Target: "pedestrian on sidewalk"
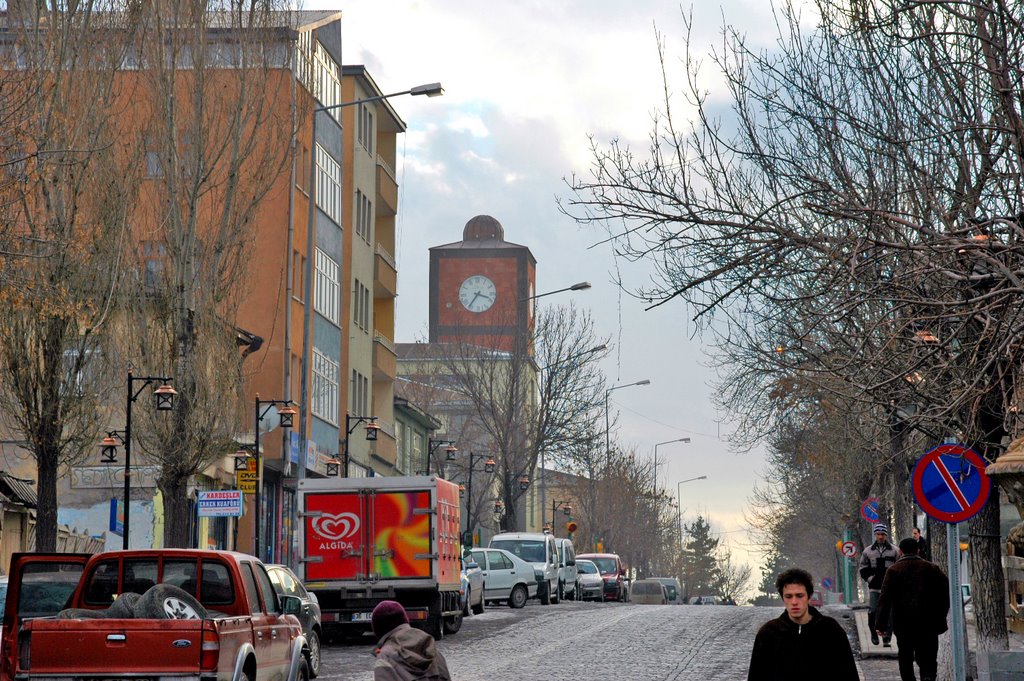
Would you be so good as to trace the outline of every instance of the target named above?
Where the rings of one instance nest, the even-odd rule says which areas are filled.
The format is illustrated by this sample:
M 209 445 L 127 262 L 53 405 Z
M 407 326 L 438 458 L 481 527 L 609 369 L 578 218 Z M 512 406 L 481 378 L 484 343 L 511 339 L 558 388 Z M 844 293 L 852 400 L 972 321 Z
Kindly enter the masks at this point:
M 785 606 L 785 610 L 780 617 L 763 625 L 757 633 L 753 646 L 748 674 L 748 681 L 820 681 L 823 677 L 835 681 L 859 681 L 859 676 L 846 632 L 836 620 L 821 613 L 808 603 L 813 591 L 813 580 L 809 573 L 801 569 L 789 569 L 778 576 L 776 586 Z
M 396 601 L 384 600 L 375 607 L 371 616 L 371 626 L 374 634 L 379 640 L 375 653 L 377 660 L 374 667 L 374 681 L 452 681 L 443 655 L 437 649 L 433 637 L 423 631 L 411 627 L 404 607 Z
M 917 541 L 918 547 L 917 555 L 923 559 L 931 562 L 930 546 L 926 537 L 922 535 L 919 528 L 915 527 L 912 532 L 913 538 Z
M 913 665 L 916 658 L 922 681 L 935 681 L 937 673 L 938 636 L 947 630 L 946 620 L 950 605 L 948 578 L 937 565 L 918 556 L 918 541 L 908 537 L 899 543 L 900 559 L 887 571 L 884 579 L 878 607 L 877 622 L 879 629 L 885 630 L 890 624 L 898 640 L 898 663 L 902 681 L 916 681 Z
M 898 557 L 897 549 L 889 542 L 889 532 L 887 526 L 882 523 L 874 524 L 873 529 L 875 540 L 871 545 L 864 549 L 859 566 L 859 572 L 862 579 L 866 580 L 869 594 L 868 611 L 868 625 L 872 644 L 878 645 L 880 634 L 882 637 L 882 643 L 886 648 L 891 645 L 892 631 L 876 626 L 876 617 L 878 602 L 885 573 L 896 561 Z

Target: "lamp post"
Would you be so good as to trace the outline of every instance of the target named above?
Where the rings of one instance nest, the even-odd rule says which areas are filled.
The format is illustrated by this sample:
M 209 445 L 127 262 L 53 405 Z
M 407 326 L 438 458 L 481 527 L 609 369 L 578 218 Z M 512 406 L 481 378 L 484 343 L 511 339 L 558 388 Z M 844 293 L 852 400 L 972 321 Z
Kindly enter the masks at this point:
M 380 427 L 376 422 L 378 417 L 374 416 L 359 416 L 347 414 L 345 423 L 346 431 L 346 435 L 344 440 L 343 457 L 343 462 L 342 462 L 344 477 L 349 477 L 350 465 L 350 455 L 349 444 L 350 438 L 355 428 L 361 423 L 366 423 L 365 430 L 365 439 L 368 441 L 376 441 Z
M 466 503 L 467 513 L 467 523 L 466 532 L 471 534 L 474 525 L 473 518 L 473 503 L 472 486 L 473 474 L 475 470 L 475 462 L 480 459 L 487 457 L 484 463 L 483 471 L 488 474 L 492 474 L 496 467 L 496 462 L 491 456 L 483 454 L 476 455 L 470 450 L 469 457 L 469 463 L 467 471 L 467 499 Z M 471 542 L 467 542 L 464 537 L 463 544 L 471 544 Z
M 606 426 L 605 434 L 606 444 L 605 454 L 606 458 L 610 456 L 610 429 L 609 406 L 609 396 L 613 391 L 634 386 L 643 386 L 648 385 L 652 382 L 648 379 L 645 379 L 631 383 L 613 386 L 605 391 L 605 397 L 604 401 Z
M 178 393 L 169 384 L 174 378 L 158 376 L 147 376 L 137 377 L 133 375 L 133 371 L 130 367 L 127 373 L 126 415 L 125 429 L 121 431 L 108 431 L 108 435 L 101 442 L 101 450 L 104 462 L 111 463 L 116 460 L 116 451 L 118 439 L 123 445 L 125 450 L 123 519 L 123 549 L 127 550 L 129 546 L 130 516 L 131 446 L 132 406 L 146 387 L 156 382 L 160 385 L 153 390 L 154 404 L 157 411 L 172 411 L 174 397 Z M 134 387 L 136 382 L 143 383 L 136 392 Z
M 677 522 L 680 533 L 680 548 L 682 548 L 682 536 L 683 534 L 681 516 L 681 485 L 688 482 L 707 479 L 706 474 L 701 476 L 695 477 L 683 480 L 677 483 Z
M 428 438 L 428 449 L 426 467 L 426 474 L 429 475 L 434 454 L 441 445 L 446 445 L 445 450 L 445 461 L 454 461 L 457 457 L 458 450 L 453 440 L 445 439 L 434 440 Z M 437 476 L 444 478 L 445 474 L 444 462 L 437 465 Z
M 654 462 L 653 466 L 654 472 L 654 492 L 656 495 L 658 491 L 657 478 L 657 471 L 658 461 L 657 450 L 659 446 L 667 444 L 680 442 L 685 443 L 690 443 L 690 437 L 685 437 L 657 443 L 654 446 Z
M 325 106 L 315 107 L 312 113 L 312 123 L 310 151 L 310 189 L 307 222 L 307 245 L 303 299 L 303 337 L 301 362 L 300 401 L 302 405 L 300 416 L 300 426 L 302 450 L 305 451 L 308 434 L 308 423 L 309 401 L 308 397 L 309 367 L 311 352 L 312 286 L 315 258 L 315 222 L 317 187 L 317 126 L 318 114 L 350 106 L 385 100 L 395 96 L 406 95 L 433 97 L 443 95 L 443 88 L 439 82 L 415 86 L 407 90 Z M 300 479 L 305 477 L 305 458 L 301 456 L 297 474 Z M 348 459 L 346 454 L 345 463 L 346 478 L 348 473 Z M 346 453 L 348 436 L 346 435 Z
M 565 500 L 561 501 L 556 500 L 552 500 L 551 513 L 551 530 L 553 535 L 558 536 L 555 530 L 556 524 L 556 513 L 559 507 L 561 506 L 564 515 L 571 516 L 572 508 L 569 501 Z
M 254 509 L 254 555 L 261 560 L 266 560 L 261 554 L 261 546 L 262 480 L 262 470 L 260 444 L 260 425 L 272 407 L 279 404 L 285 407 L 278 411 L 279 425 L 284 428 L 292 428 L 294 421 L 294 416 L 298 411 L 292 407 L 294 403 L 290 400 L 261 400 L 257 393 L 254 402 L 254 442 L 251 454 L 256 462 L 256 487 Z M 305 459 L 305 451 L 299 453 L 301 461 Z M 236 457 L 236 469 L 238 465 L 238 457 Z M 243 451 L 247 449 L 243 446 Z

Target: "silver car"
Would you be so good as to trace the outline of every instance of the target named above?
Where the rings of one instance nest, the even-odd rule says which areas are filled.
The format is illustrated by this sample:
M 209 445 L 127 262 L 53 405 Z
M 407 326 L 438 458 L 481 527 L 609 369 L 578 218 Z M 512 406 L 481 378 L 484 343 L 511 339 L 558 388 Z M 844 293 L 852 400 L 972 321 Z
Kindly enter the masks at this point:
M 475 548 L 471 550 L 472 559 L 480 566 L 484 579 L 484 597 L 487 602 L 505 601 L 513 608 L 522 608 L 528 599 L 536 596 L 538 589 L 538 583 L 544 581 L 544 574 L 514 554 L 502 549 L 493 549 Z
M 603 579 L 597 566 L 594 562 L 586 559 L 576 559 L 576 565 L 579 577 L 580 593 L 581 600 L 603 600 Z
M 286 595 L 298 597 L 302 603 L 300 611 L 297 615 L 308 643 L 310 652 L 308 662 L 311 677 L 316 677 L 320 673 L 322 632 L 321 621 L 321 611 L 316 595 L 307 591 L 296 575 L 286 565 L 274 564 L 266 566 L 269 577 L 278 595 Z

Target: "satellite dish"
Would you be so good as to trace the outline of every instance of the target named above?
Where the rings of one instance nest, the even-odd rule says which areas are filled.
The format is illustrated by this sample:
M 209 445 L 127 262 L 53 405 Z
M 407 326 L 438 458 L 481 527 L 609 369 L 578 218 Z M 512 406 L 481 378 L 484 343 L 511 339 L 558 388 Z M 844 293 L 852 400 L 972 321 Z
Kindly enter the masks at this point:
M 280 423 L 280 417 L 276 405 L 271 404 L 259 413 L 262 417 L 258 424 L 261 432 L 266 433 L 270 432 L 279 427 Z

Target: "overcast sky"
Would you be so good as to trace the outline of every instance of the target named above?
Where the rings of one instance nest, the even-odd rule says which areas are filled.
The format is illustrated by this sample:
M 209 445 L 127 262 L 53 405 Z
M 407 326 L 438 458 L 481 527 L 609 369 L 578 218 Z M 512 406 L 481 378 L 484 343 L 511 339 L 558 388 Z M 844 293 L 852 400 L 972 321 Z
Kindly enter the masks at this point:
M 757 568 L 761 556 L 747 554 L 744 514 L 748 496 L 763 467 L 761 452 L 732 454 L 726 440 L 728 426 L 710 403 L 712 377 L 700 338 L 692 338 L 691 311 L 679 303 L 647 312 L 612 284 L 617 268 L 631 285 L 642 284 L 649 270 L 616 263 L 598 231 L 581 229 L 557 210 L 556 197 L 568 195 L 562 178 L 589 172 L 589 135 L 601 143 L 617 137 L 642 152 L 662 91 L 654 27 L 665 36 L 670 69 L 681 78 L 684 24 L 678 2 L 641 0 L 528 0 L 494 3 L 469 0 L 357 0 L 341 3 L 316 0 L 305 8 L 342 10 L 343 62 L 364 65 L 385 93 L 440 80 L 446 90 L 443 98 L 399 97 L 391 102 L 409 126 L 398 150 L 400 200 L 398 245 L 399 289 L 396 341 L 426 340 L 428 247 L 460 240 L 464 224 L 475 215 L 488 214 L 502 222 L 507 240 L 528 246 L 537 260 L 537 292 L 552 291 L 582 280 L 593 282 L 592 290 L 542 298 L 540 304 L 573 301 L 591 310 L 601 334 L 610 335 L 617 349 L 604 368 L 612 385 L 650 379 L 651 386 L 624 388 L 612 393 L 612 408 L 620 412 L 619 440 L 650 457 L 656 443 L 688 436 L 692 442 L 663 445 L 658 449 L 662 484 L 674 495 L 679 481 L 706 474 L 709 478 L 682 484 L 684 515 L 704 513 L 738 554 Z M 693 43 L 704 48 L 720 42 L 723 17 L 758 40 L 775 25 L 767 1 L 735 1 L 725 4 L 701 2 L 693 10 Z M 709 70 L 706 86 L 714 93 L 716 85 Z

